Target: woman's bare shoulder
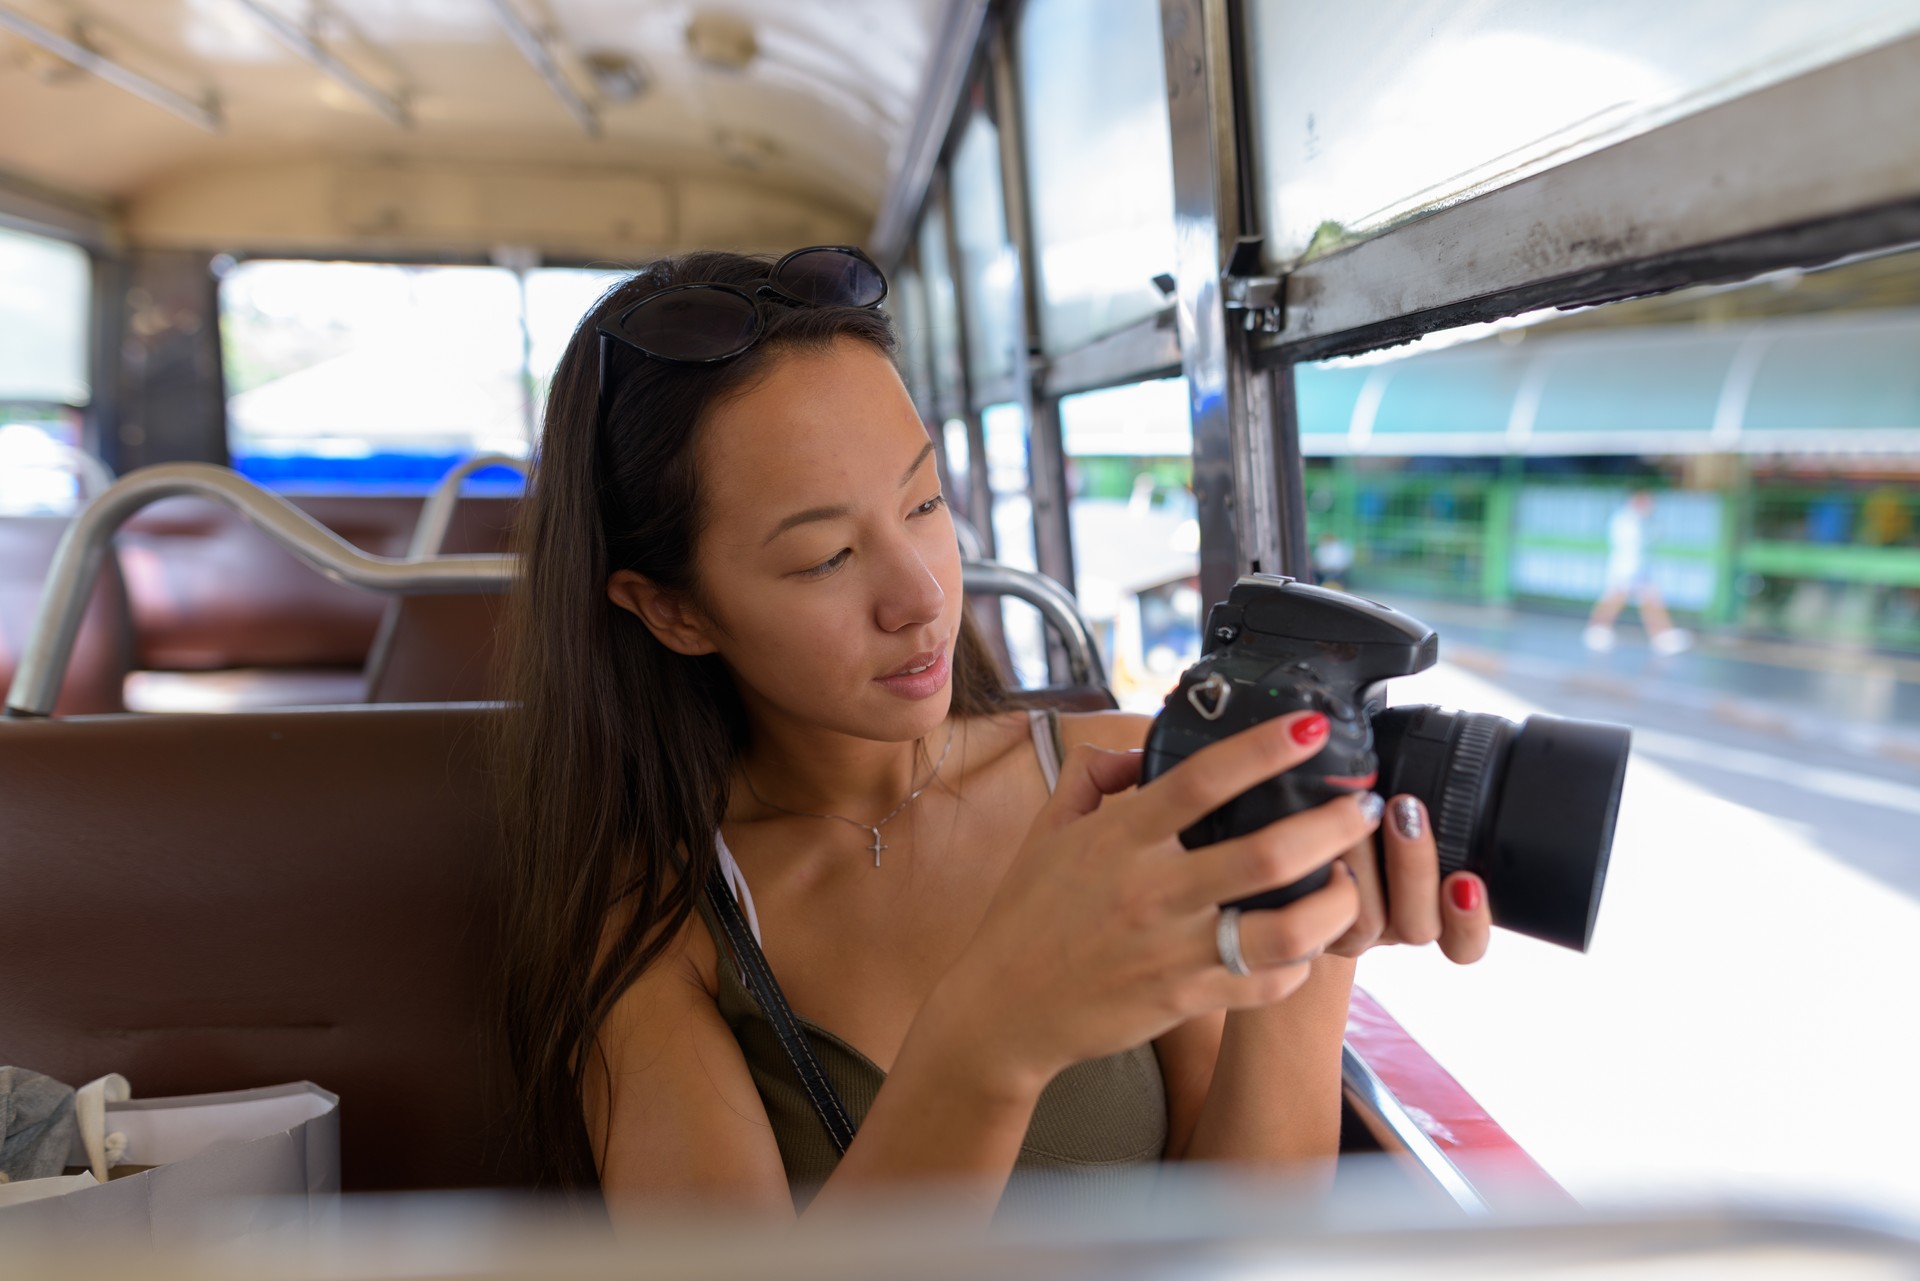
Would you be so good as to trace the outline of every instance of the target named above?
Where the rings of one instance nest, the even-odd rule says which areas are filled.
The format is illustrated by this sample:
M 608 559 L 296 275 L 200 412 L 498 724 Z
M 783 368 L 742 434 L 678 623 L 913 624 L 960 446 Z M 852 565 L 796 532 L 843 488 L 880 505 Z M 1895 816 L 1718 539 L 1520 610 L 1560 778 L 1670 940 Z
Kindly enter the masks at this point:
M 1081 713 L 1063 713 L 1060 718 L 1062 743 L 1068 749 L 1082 743 L 1110 750 L 1126 751 L 1143 747 L 1153 718 L 1144 714 L 1119 711 L 1100 711 Z

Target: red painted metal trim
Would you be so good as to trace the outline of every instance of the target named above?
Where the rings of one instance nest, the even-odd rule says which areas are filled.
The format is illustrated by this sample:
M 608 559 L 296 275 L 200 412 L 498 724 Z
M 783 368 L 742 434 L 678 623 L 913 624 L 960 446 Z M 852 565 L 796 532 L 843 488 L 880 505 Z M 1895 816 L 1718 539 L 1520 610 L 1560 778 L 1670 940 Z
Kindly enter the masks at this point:
M 1491 1206 L 1507 1200 L 1574 1202 L 1572 1198 L 1400 1024 L 1370 995 L 1356 986 L 1350 1002 L 1346 1040 L 1417 1123 Z

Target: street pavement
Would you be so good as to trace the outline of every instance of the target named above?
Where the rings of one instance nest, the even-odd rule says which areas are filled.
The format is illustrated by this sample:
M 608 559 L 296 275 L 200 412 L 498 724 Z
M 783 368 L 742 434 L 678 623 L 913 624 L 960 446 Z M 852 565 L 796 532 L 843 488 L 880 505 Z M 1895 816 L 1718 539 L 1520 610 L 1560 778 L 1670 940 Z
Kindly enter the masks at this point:
M 1393 600 L 1442 633 L 1442 665 L 1393 685 L 1395 703 L 1428 701 L 1519 717 L 1538 712 L 1621 721 L 1636 731 L 1609 878 L 1592 950 L 1584 956 L 1501 931 L 1483 963 L 1460 970 L 1431 949 L 1381 948 L 1362 961 L 1360 979 L 1574 1195 L 1592 1204 L 1759 1195 L 1920 1215 L 1920 1116 L 1903 1099 L 1920 1053 L 1920 749 L 1920 661 L 1711 640 L 1678 659 L 1654 659 L 1630 628 L 1612 654 L 1591 655 L 1579 643 L 1580 621 Z

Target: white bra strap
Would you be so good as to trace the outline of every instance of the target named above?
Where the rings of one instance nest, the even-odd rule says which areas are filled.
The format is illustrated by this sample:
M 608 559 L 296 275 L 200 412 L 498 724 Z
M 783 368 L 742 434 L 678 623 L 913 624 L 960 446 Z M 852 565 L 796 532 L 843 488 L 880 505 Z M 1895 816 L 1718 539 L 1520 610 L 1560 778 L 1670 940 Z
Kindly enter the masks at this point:
M 716 828 L 715 839 L 720 871 L 727 885 L 740 905 L 756 943 L 764 944 L 751 891 L 742 871 L 720 832 Z
M 1060 762 L 1057 758 L 1050 720 L 1046 709 L 1030 709 L 1028 713 L 1030 721 L 1030 727 L 1040 768 L 1050 793 L 1056 789 L 1059 775 Z

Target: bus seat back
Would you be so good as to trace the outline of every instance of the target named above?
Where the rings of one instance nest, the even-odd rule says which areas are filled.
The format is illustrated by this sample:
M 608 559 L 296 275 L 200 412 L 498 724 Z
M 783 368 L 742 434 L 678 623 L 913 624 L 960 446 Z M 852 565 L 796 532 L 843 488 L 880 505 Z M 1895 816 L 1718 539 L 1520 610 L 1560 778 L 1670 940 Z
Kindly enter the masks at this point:
M 308 1079 L 342 1095 L 343 1185 L 350 1190 L 482 1186 L 513 1181 L 499 1135 L 501 1072 L 484 1033 L 484 983 L 495 927 L 486 885 L 497 830 L 482 758 L 494 708 L 466 706 L 0 721 L 0 884 L 6 887 L 0 956 L 0 1059 L 78 1084 L 112 1071 L 127 1075 L 138 1097 L 216 1091 Z

